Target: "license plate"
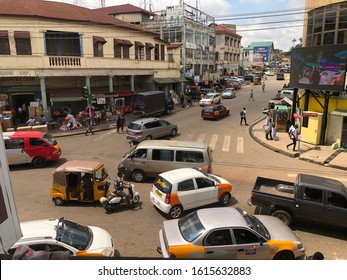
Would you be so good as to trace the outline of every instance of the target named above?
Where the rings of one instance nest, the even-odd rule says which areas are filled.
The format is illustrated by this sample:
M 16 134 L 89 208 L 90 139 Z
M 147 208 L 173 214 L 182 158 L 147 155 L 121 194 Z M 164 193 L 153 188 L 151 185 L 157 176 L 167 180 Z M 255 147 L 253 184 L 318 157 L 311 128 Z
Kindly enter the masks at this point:
M 157 196 L 161 198 L 162 196 L 162 195 L 157 189 L 155 192 Z

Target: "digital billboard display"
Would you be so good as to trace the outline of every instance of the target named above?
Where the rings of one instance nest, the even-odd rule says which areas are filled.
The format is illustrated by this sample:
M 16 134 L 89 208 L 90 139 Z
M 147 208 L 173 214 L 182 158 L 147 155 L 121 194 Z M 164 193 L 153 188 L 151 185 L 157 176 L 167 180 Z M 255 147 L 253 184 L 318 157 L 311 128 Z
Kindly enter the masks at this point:
M 320 46 L 314 47 L 296 48 L 292 50 L 291 61 L 291 68 L 290 83 L 291 87 L 318 90 L 343 91 L 345 87 L 346 66 L 347 54 L 347 45 L 332 45 L 330 46 Z

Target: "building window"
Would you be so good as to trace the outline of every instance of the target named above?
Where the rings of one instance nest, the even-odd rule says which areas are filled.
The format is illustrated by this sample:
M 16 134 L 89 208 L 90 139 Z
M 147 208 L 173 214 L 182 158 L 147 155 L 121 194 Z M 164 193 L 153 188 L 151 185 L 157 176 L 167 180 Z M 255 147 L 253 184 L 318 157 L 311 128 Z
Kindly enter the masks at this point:
M 130 47 L 134 46 L 133 45 L 133 43 L 132 43 L 128 40 L 122 40 L 123 42 L 122 51 L 123 49 L 123 58 L 125 58 L 129 59 L 130 57 Z
M 347 10 L 342 10 L 344 11 L 340 11 L 339 17 L 339 21 L 338 28 L 341 29 L 347 29 Z
M 151 60 L 151 52 L 154 47 L 154 45 L 150 43 L 147 43 L 145 44 L 146 48 L 146 60 Z
M 160 51 L 160 59 L 161 61 L 165 61 L 165 45 L 160 45 L 161 50 Z
M 117 58 L 121 58 L 122 56 L 122 49 L 124 42 L 123 44 L 123 40 L 118 39 L 114 39 L 114 57 Z
M 47 55 L 58 56 L 81 56 L 81 51 L 80 36 L 78 33 L 59 31 L 52 31 L 48 30 L 45 34 L 45 39 L 46 49 Z
M 155 48 L 154 53 L 155 51 L 154 55 L 155 57 L 154 58 L 155 60 L 159 60 L 159 44 L 155 44 Z
M 32 55 L 31 43 L 30 38 L 30 32 L 18 31 L 14 31 L 14 36 L 15 40 L 16 50 L 17 55 Z
M 93 36 L 93 41 L 94 57 L 103 57 L 103 45 L 107 42 L 103 37 L 97 36 Z
M 329 33 L 325 33 L 324 36 L 323 45 L 329 45 L 334 44 L 334 36 L 335 32 L 327 32 Z
M 135 59 L 144 59 L 144 44 L 138 41 L 135 41 Z
M 8 31 L 0 31 L 0 55 L 10 55 L 10 49 L 8 35 Z
M 338 34 L 337 40 L 337 44 L 347 44 L 347 30 L 343 31 L 339 31 Z
M 313 36 L 313 46 L 320 46 L 321 44 L 321 34 L 317 34 Z
M 324 31 L 336 30 L 335 29 L 336 17 L 336 13 L 329 13 L 325 15 L 325 20 Z

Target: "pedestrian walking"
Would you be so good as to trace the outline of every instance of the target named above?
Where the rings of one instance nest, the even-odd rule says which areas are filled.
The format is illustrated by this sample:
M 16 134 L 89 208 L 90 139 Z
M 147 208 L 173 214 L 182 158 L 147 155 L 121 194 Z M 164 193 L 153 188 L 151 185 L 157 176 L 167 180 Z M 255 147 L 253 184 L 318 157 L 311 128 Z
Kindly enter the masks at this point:
M 290 138 L 292 141 L 292 143 L 287 145 L 288 146 L 286 146 L 288 150 L 289 148 L 289 147 L 293 145 L 293 151 L 295 151 L 297 139 L 296 140 L 297 136 L 297 133 L 298 125 L 296 125 L 295 124 L 294 129 L 291 130 L 289 136 L 290 134 Z
M 253 101 L 255 101 L 253 95 L 253 89 L 251 89 L 250 91 L 249 102 L 252 98 Z
M 117 128 L 117 132 L 118 134 L 121 127 L 121 121 L 120 114 L 118 114 L 117 119 L 116 126 Z
M 93 135 L 96 133 L 93 132 L 92 125 L 92 118 L 88 118 L 86 121 L 86 129 L 85 136 L 89 135 L 87 134 L 90 133 Z
M 262 91 L 265 92 L 265 82 L 263 80 L 262 87 Z
M 245 106 L 240 112 L 240 118 L 241 116 L 240 123 L 241 127 L 243 122 L 243 120 L 246 126 L 249 124 L 247 124 L 246 115 L 246 111 Z
M 120 127 L 122 132 L 124 132 L 125 118 L 125 117 L 123 113 L 121 113 L 120 116 Z

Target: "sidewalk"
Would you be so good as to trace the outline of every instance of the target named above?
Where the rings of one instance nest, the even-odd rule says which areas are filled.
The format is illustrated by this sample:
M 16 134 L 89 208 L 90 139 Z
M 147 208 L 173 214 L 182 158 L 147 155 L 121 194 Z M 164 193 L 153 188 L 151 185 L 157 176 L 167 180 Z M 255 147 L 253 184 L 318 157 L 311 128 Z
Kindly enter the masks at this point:
M 291 143 L 287 133 L 277 133 L 275 140 L 266 140 L 264 131 L 263 130 L 263 125 L 265 121 L 265 117 L 249 126 L 249 131 L 254 140 L 266 147 L 276 152 L 292 157 L 318 164 L 340 169 L 347 170 L 347 151 L 340 149 L 335 150 L 328 146 L 318 146 L 302 142 L 297 142 L 297 151 L 285 148 L 287 144 Z M 57 129 L 48 131 L 56 138 L 68 136 L 85 134 L 85 128 L 69 131 L 61 131 Z M 117 129 L 111 124 L 115 124 L 115 120 L 93 126 L 93 132 L 101 131 L 113 129 Z M 139 118 L 131 114 L 126 114 L 126 125 Z M 175 104 L 175 112 L 189 109 L 189 107 L 181 108 L 180 104 Z M 199 106 L 195 102 L 192 106 Z M 92 137 L 88 135 L 87 137 Z
M 318 164 L 340 169 L 347 170 L 347 152 L 342 149 L 338 149 L 334 150 L 331 146 L 319 146 L 303 142 L 297 142 L 297 151 L 292 151 L 292 145 L 288 150 L 286 146 L 291 143 L 287 132 L 277 133 L 275 140 L 266 140 L 265 136 L 265 132 L 263 130 L 263 126 L 265 122 L 265 117 L 250 126 L 250 133 L 254 140 L 255 140 L 264 146 L 276 152 L 292 157 Z

